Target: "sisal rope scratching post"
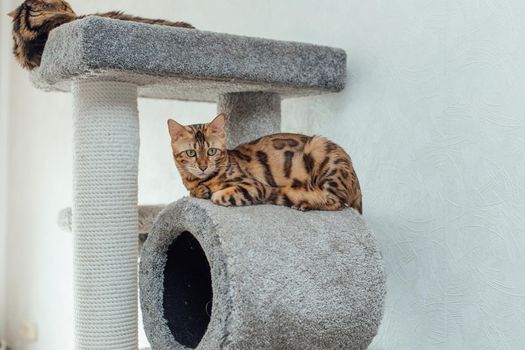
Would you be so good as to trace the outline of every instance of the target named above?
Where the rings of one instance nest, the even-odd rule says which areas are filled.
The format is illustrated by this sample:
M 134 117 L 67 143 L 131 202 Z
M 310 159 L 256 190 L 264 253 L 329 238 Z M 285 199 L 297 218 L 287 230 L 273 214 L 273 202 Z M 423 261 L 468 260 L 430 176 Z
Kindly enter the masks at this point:
M 74 188 L 73 192 L 74 272 L 75 341 L 76 349 L 89 350 L 113 349 L 118 350 L 137 349 L 137 264 L 138 246 L 137 173 L 138 167 L 139 133 L 137 102 L 137 88 L 134 84 L 102 81 L 94 82 L 73 82 L 72 90 L 74 98 Z

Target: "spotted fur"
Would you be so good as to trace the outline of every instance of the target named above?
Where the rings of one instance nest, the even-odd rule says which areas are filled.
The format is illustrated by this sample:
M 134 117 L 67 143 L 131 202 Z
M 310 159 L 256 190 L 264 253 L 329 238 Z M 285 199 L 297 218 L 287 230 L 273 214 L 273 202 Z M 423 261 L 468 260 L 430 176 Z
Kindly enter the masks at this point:
M 26 69 L 31 70 L 39 66 L 41 61 L 41 57 L 50 31 L 61 25 L 87 16 L 77 16 L 69 4 L 69 3 L 63 0 L 26 0 L 16 9 L 9 14 L 13 19 L 13 25 L 12 34 L 14 42 L 13 52 L 17 60 L 22 67 Z M 169 26 L 188 28 L 193 28 L 190 24 L 183 22 L 173 22 L 157 19 L 149 19 L 128 15 L 118 11 L 94 14 L 94 16 L 106 17 L 114 19 Z
M 192 196 L 211 200 L 216 204 L 227 206 L 239 206 L 268 203 L 287 206 L 301 210 L 337 210 L 347 206 L 352 207 L 362 213 L 362 197 L 358 179 L 349 156 L 340 146 L 322 137 L 283 133 L 265 136 L 251 142 L 240 145 L 233 150 L 227 150 L 224 128 L 226 116 L 220 113 L 211 123 L 183 126 L 172 120 L 168 121 L 174 159 L 185 186 Z

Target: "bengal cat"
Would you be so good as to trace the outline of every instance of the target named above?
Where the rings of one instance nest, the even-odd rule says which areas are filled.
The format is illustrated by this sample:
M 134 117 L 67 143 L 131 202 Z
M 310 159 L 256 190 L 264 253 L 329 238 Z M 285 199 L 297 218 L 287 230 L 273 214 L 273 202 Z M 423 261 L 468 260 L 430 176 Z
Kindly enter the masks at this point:
M 268 203 L 287 206 L 300 210 L 337 210 L 347 206 L 354 208 L 362 214 L 362 197 L 358 179 L 349 156 L 340 146 L 322 137 L 285 133 L 269 135 L 239 146 L 232 150 L 227 150 L 225 132 L 225 114 L 220 114 L 211 123 L 184 126 L 170 119 L 168 125 L 174 159 L 185 186 L 189 191 L 190 195 L 198 198 L 211 199 L 213 203 L 224 206 L 237 206 Z
M 41 57 L 50 31 L 61 25 L 87 16 L 77 16 L 69 4 L 69 3 L 63 0 L 26 0 L 16 9 L 8 14 L 13 18 L 13 28 L 12 32 L 14 43 L 13 53 L 21 66 L 26 69 L 31 70 L 40 65 Z M 106 17 L 114 19 L 139 22 L 143 23 L 186 28 L 194 28 L 190 24 L 183 22 L 172 22 L 159 19 L 149 19 L 128 15 L 118 11 L 94 14 L 94 16 Z

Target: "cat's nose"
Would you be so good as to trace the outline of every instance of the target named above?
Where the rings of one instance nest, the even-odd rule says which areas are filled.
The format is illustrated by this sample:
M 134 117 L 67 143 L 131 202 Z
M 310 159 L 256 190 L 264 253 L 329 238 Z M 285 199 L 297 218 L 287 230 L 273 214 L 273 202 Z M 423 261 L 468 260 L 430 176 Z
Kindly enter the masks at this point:
M 205 171 L 207 168 L 207 166 L 205 165 L 199 165 L 199 168 L 201 171 Z

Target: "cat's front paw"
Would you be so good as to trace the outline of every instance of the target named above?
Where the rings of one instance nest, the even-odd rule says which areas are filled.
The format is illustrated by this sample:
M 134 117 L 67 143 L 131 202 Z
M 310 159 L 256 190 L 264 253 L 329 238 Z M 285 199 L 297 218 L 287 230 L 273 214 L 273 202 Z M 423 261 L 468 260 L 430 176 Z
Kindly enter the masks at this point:
M 221 191 L 214 193 L 211 197 L 211 201 L 215 204 L 227 207 L 236 205 L 232 196 L 221 193 L 223 191 Z
M 213 203 L 219 205 L 228 207 L 246 205 L 246 201 L 239 198 L 236 192 L 236 187 L 231 187 L 216 192 L 212 194 L 211 199 Z
M 305 202 L 300 202 L 299 204 L 295 204 L 290 207 L 293 209 L 295 209 L 301 211 L 308 211 L 313 209 L 311 205 L 309 203 Z
M 193 197 L 204 199 L 210 199 L 211 197 L 211 193 L 210 189 L 206 186 L 202 184 L 200 184 L 192 189 L 191 188 L 190 195 Z

